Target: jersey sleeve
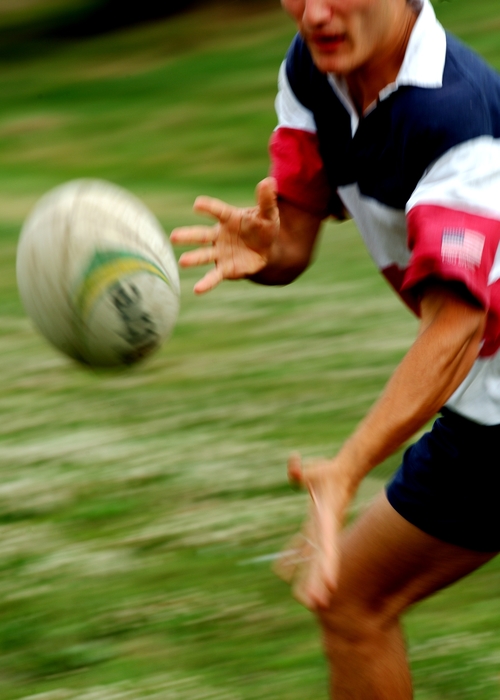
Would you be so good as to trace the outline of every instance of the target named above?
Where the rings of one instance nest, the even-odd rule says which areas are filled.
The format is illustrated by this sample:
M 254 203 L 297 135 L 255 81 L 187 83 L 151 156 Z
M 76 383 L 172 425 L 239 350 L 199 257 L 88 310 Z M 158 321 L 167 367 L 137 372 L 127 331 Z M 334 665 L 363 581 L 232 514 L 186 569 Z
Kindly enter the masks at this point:
M 406 207 L 408 240 L 411 257 L 404 279 L 402 288 L 405 293 L 418 297 L 418 287 L 429 278 L 458 284 L 485 309 L 490 309 L 492 293 L 498 295 L 497 282 L 500 278 L 500 140 L 489 136 L 484 136 L 470 140 L 451 149 L 432 166 L 419 182 Z
M 278 196 L 306 211 L 324 218 L 330 213 L 331 192 L 319 147 L 319 143 L 313 113 L 302 104 L 295 95 L 288 80 L 285 61 L 279 73 L 279 89 L 276 101 L 278 124 L 270 140 L 271 174 L 277 181 Z

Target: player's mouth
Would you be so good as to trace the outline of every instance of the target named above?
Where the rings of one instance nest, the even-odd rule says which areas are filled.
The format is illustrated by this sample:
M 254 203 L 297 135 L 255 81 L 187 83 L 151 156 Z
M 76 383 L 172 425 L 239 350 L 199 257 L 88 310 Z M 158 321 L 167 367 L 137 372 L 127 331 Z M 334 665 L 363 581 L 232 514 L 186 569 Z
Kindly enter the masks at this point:
M 310 36 L 310 42 L 315 49 L 320 52 L 334 52 L 340 49 L 345 44 L 347 37 L 347 35 L 343 33 L 333 34 L 323 34 L 315 33 Z

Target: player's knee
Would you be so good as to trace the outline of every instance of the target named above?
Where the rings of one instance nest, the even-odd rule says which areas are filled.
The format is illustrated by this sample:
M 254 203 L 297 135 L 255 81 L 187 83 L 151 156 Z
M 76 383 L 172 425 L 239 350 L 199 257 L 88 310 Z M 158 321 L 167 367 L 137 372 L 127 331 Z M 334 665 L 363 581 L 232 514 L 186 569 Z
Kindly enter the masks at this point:
M 365 650 L 369 652 L 369 648 L 377 647 L 394 622 L 383 607 L 374 607 L 358 601 L 335 597 L 329 608 L 319 612 L 319 619 L 324 635 L 327 646 L 335 648 L 347 648 L 352 651 L 356 650 L 360 651 Z

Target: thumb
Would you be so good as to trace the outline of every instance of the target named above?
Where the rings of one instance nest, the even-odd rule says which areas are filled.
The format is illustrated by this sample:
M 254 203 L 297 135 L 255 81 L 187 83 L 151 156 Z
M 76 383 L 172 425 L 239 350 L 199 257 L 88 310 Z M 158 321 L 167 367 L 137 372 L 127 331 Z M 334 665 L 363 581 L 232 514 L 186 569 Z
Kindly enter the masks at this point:
M 277 203 L 277 188 L 276 179 L 269 177 L 258 183 L 256 190 L 256 196 L 259 212 L 262 218 L 272 221 L 276 221 L 279 217 L 279 211 Z

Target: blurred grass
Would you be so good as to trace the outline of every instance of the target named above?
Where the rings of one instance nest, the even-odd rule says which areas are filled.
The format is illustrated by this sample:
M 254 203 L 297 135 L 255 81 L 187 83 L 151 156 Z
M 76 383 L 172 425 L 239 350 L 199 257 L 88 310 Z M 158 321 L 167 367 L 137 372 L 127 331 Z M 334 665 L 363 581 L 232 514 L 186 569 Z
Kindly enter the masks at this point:
M 135 700 L 139 698 L 245 700 L 272 697 L 288 700 L 326 697 L 326 673 L 315 624 L 270 572 L 264 556 L 277 551 L 300 524 L 305 498 L 288 490 L 283 466 L 291 448 L 309 455 L 332 454 L 367 409 L 411 341 L 416 325 L 376 273 L 351 223 L 327 227 L 314 266 L 289 289 L 268 289 L 246 284 L 228 284 L 199 300 L 190 293 L 198 273 L 182 273 L 182 311 L 173 340 L 148 364 L 117 375 L 86 372 L 55 353 L 32 329 L 22 310 L 15 287 L 14 260 L 18 230 L 31 205 L 48 188 L 72 177 L 101 176 L 131 189 L 150 205 L 167 229 L 194 220 L 190 203 L 201 191 L 245 204 L 252 201 L 255 182 L 267 173 L 267 140 L 275 122 L 273 107 L 277 68 L 294 30 L 278 8 L 217 4 L 171 20 L 84 41 L 22 46 L 0 65 L 0 148 L 0 456 L 0 698 L 7 700 Z M 498 563 L 494 563 L 418 608 L 407 618 L 418 700 L 498 699 L 500 649 L 495 601 L 499 583 Z M 497 5 L 485 0 L 438 4 L 444 22 L 500 67 Z M 370 498 L 397 464 L 397 455 L 367 478 L 354 511 Z

